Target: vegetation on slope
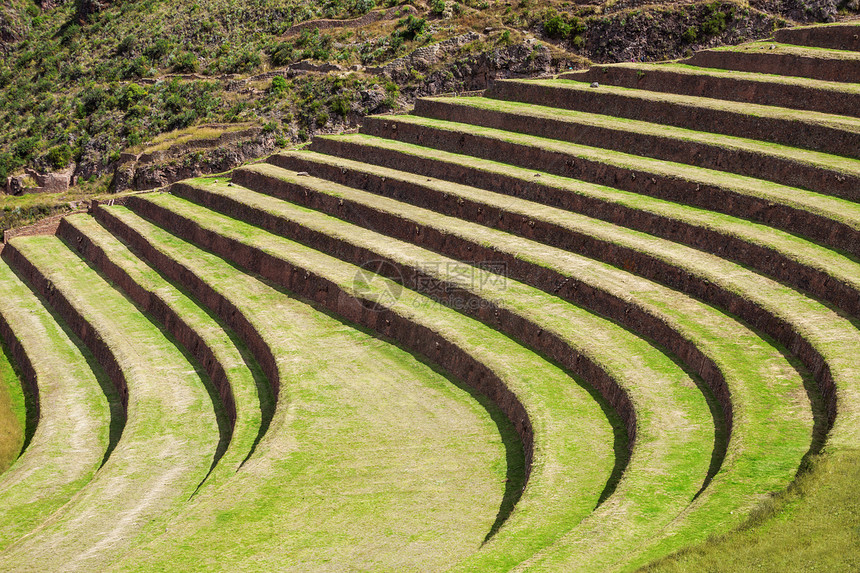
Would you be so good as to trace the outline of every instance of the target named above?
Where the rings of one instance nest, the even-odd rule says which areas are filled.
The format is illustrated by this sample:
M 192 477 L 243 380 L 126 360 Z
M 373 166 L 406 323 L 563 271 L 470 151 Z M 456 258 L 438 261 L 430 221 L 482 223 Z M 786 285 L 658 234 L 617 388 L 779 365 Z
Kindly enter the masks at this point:
M 19 454 L 24 442 L 24 432 L 26 420 L 26 414 L 25 401 L 21 384 L 18 377 L 14 371 L 4 344 L 0 343 L 0 474 L 12 464 Z
M 860 569 L 860 497 L 857 490 L 860 483 L 860 454 L 856 451 L 843 451 L 814 457 L 809 466 L 787 490 L 764 501 L 741 528 L 727 535 L 716 537 L 701 545 L 686 550 L 650 565 L 644 570 L 673 572 L 690 571 L 725 571 L 730 566 L 732 571 L 847 571 Z
M 484 88 L 491 77 L 528 76 L 579 67 L 593 61 L 648 60 L 682 56 L 696 48 L 767 36 L 774 28 L 786 24 L 782 14 L 801 20 L 832 19 L 840 6 L 817 0 L 801 0 L 806 9 L 798 11 L 792 2 L 738 4 L 725 0 L 696 4 L 659 3 L 640 8 L 631 0 L 611 0 L 582 5 L 552 0 L 491 1 L 487 0 L 329 0 L 320 4 L 296 0 L 261 0 L 239 3 L 226 0 L 114 2 L 37 2 L 19 0 L 7 3 L 0 16 L 0 183 L 29 166 L 42 174 L 73 167 L 74 181 L 102 190 L 109 188 L 125 151 L 133 151 L 163 133 L 207 123 L 249 122 L 263 128 L 252 142 L 209 153 L 198 152 L 171 159 L 168 177 L 147 177 L 148 187 L 204 172 L 217 172 L 284 146 L 307 140 L 313 133 L 339 131 L 357 124 L 364 115 L 402 108 L 418 95 Z M 365 16 L 361 26 L 344 26 L 318 18 L 347 19 Z M 121 180 L 121 187 L 142 185 L 131 178 Z M 857 9 L 850 1 L 841 10 Z M 11 225 L 4 214 L 2 228 Z

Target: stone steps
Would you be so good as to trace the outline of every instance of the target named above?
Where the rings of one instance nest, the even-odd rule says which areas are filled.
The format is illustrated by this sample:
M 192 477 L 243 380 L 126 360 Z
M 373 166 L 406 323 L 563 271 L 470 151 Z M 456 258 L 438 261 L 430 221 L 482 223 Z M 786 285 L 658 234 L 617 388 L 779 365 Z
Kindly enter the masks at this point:
M 523 559 L 583 519 L 593 509 L 607 483 L 612 465 L 626 461 L 614 459 L 598 402 L 559 368 L 552 365 L 493 329 L 406 288 L 393 288 L 387 280 L 372 273 L 358 273 L 362 269 L 172 196 L 156 195 L 132 200 L 129 206 L 138 214 L 230 260 L 247 271 L 259 273 L 298 294 L 311 297 L 320 305 L 396 340 L 408 348 L 420 349 L 449 372 L 484 392 L 512 418 L 525 445 L 530 483 L 516 507 L 522 508 L 493 539 L 496 558 Z M 632 413 L 620 388 L 610 394 L 611 379 L 603 377 L 605 391 L 627 416 Z M 581 363 L 590 379 L 601 378 L 601 369 Z M 541 456 L 533 462 L 532 452 L 539 451 Z M 598 432 L 590 435 L 590 426 Z
M 793 77 L 803 77 L 818 80 L 860 84 L 860 53 L 854 51 L 832 50 L 822 48 L 794 46 L 790 44 L 778 44 L 770 42 L 753 42 L 741 45 L 700 51 L 685 61 L 692 66 Z
M 682 62 L 661 63 L 623 63 L 592 67 L 586 70 L 561 74 L 558 78 L 590 83 L 595 82 L 611 86 L 718 99 L 849 116 L 860 117 L 860 88 L 855 84 L 840 82 L 831 82 L 761 73 L 731 71 L 692 66 Z
M 11 569 L 73 570 L 90 569 L 112 561 L 118 548 L 128 547 L 145 526 L 162 521 L 186 502 L 207 475 L 220 438 L 212 401 L 198 372 L 164 332 L 56 237 L 36 236 L 14 238 L 3 251 L 3 258 L 40 293 L 86 345 L 121 390 L 128 416 L 119 441 L 99 473 L 35 535 L 22 539 L 3 553 L 3 564 Z
M 417 100 L 414 113 L 418 116 L 511 131 L 588 146 L 611 150 L 743 175 L 832 195 L 836 183 L 843 189 L 860 188 L 860 162 L 841 157 L 758 141 L 695 131 L 635 120 L 620 119 L 609 116 L 482 98 L 426 98 Z
M 588 83 L 561 79 L 541 80 L 499 80 L 486 93 L 487 97 L 651 122 L 699 131 L 754 139 L 853 158 L 860 158 L 860 118 L 847 116 L 716 99 L 603 85 L 595 87 Z
M 0 552 L 40 525 L 88 483 L 110 453 L 125 418 L 115 390 L 83 345 L 58 319 L 4 261 L 0 260 L 0 332 L 21 372 L 38 413 L 37 427 L 23 454 L 0 478 Z

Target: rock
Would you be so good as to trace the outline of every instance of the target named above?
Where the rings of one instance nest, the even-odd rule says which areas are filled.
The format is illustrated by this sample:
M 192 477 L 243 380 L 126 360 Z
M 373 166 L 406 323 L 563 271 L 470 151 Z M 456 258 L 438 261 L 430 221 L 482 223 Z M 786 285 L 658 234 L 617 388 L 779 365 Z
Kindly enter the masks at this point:
M 596 88 L 600 87 L 599 83 L 597 82 L 592 82 L 590 85 L 591 88 Z
M 113 2 L 113 0 L 77 0 L 77 11 L 76 16 L 78 21 L 82 23 L 87 22 L 90 16 L 103 10 L 110 6 Z

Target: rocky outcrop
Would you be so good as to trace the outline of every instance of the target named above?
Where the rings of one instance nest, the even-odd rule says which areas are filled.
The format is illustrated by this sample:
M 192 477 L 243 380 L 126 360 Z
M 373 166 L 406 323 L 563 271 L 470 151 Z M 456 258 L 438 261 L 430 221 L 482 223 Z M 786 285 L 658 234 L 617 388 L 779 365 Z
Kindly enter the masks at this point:
M 24 175 L 13 176 L 8 178 L 5 185 L 5 193 L 12 195 L 19 195 L 27 193 L 61 193 L 67 191 L 74 183 L 74 178 L 75 166 L 73 163 L 68 169 L 58 172 L 46 173 L 42 174 L 32 169 L 26 169 Z
M 77 9 L 76 16 L 77 20 L 84 24 L 90 17 L 92 15 L 101 11 L 110 6 L 113 2 L 113 0 L 76 0 Z
M 261 137 L 261 128 L 256 127 L 245 130 L 223 134 L 217 139 L 194 141 L 176 145 L 168 149 L 137 155 L 124 153 L 116 169 L 113 184 L 114 191 L 121 191 L 129 189 L 144 190 L 159 188 L 182 179 L 226 171 L 252 159 L 267 155 L 275 149 L 274 140 L 270 137 Z

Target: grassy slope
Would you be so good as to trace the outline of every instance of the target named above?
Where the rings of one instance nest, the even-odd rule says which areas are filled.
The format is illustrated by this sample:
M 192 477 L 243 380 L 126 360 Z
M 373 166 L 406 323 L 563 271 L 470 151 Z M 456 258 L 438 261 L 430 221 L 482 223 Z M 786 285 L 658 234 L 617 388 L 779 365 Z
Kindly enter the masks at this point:
M 236 421 L 227 429 L 222 429 L 222 442 L 219 446 L 219 463 L 207 479 L 207 483 L 228 477 L 237 470 L 249 455 L 269 424 L 274 407 L 271 386 L 258 372 L 259 367 L 252 360 L 250 365 L 242 354 L 248 351 L 234 342 L 235 334 L 227 330 L 186 294 L 175 287 L 145 263 L 139 259 L 91 217 L 86 215 L 73 215 L 66 221 L 105 251 L 110 260 L 128 273 L 134 282 L 163 301 L 191 328 L 198 334 L 225 371 L 236 409 Z M 220 398 L 216 410 L 221 411 Z M 229 425 L 229 421 L 225 420 L 221 423 Z
M 24 443 L 24 433 L 26 421 L 26 406 L 21 382 L 15 372 L 10 361 L 5 345 L 0 342 L 0 475 L 18 458 Z
M 26 403 L 22 383 L 12 364 L 11 358 L 4 342 L 0 340 L 0 475 L 4 472 L 13 464 L 20 454 L 24 445 L 27 422 L 27 414 Z
M 565 213 L 563 225 L 577 232 L 600 238 L 608 243 L 620 245 L 649 255 L 708 280 L 759 305 L 788 322 L 821 353 L 829 365 L 838 390 L 841 415 L 837 421 L 830 441 L 846 447 L 855 447 L 860 441 L 860 410 L 857 398 L 860 389 L 856 382 L 860 367 L 852 359 L 860 348 L 860 335 L 852 322 L 842 314 L 782 284 L 718 257 L 642 233 L 571 213 Z M 516 244 L 518 240 L 505 233 L 486 231 L 484 239 L 500 247 L 511 241 Z M 543 247 L 518 245 L 511 250 L 529 258 Z M 533 206 L 535 212 L 549 212 L 553 209 L 543 206 Z M 510 197 L 500 197 L 502 204 L 515 202 Z M 462 227 L 468 227 L 468 223 L 456 223 Z
M 393 311 L 429 328 L 470 353 L 481 363 L 487 365 L 522 401 L 534 428 L 535 456 L 528 486 L 513 513 L 493 539 L 508 551 L 498 553 L 502 559 L 522 559 L 553 540 L 592 511 L 606 487 L 613 466 L 624 462 L 615 459 L 605 413 L 599 411 L 599 402 L 565 372 L 492 329 L 404 288 L 392 307 Z M 167 195 L 150 195 L 147 199 L 183 213 L 209 228 L 254 245 L 267 253 L 288 260 L 293 264 L 323 272 L 348 292 L 363 296 L 367 293 L 391 292 L 390 282 L 378 279 L 368 282 L 357 279 L 357 268 L 242 223 L 237 222 Z M 622 454 L 624 439 L 623 434 L 615 438 L 616 456 Z
M 659 63 L 641 63 L 631 64 L 627 63 L 611 64 L 610 68 L 618 67 L 639 70 L 645 73 L 649 71 L 662 71 L 688 75 L 756 81 L 768 84 L 772 84 L 776 87 L 783 85 L 801 86 L 829 92 L 838 92 L 850 94 L 860 94 L 860 85 L 841 82 L 833 82 L 806 78 L 749 72 L 720 70 L 716 68 L 704 68 L 678 62 L 661 62 Z
M 833 219 L 855 227 L 860 227 L 860 206 L 856 203 L 830 196 L 802 190 L 745 176 L 687 165 L 568 143 L 489 128 L 407 115 L 390 118 L 394 121 L 420 125 L 429 129 L 445 130 L 454 133 L 464 132 L 479 136 L 564 154 L 614 166 L 690 181 L 709 186 L 718 185 L 740 194 L 767 198 L 775 202 L 789 204 Z M 382 145 L 380 138 L 375 138 Z
M 374 254 L 424 271 L 436 279 L 454 284 L 536 324 L 599 364 L 628 392 L 637 409 L 637 442 L 624 478 L 610 501 L 597 510 L 591 521 L 627 519 L 629 527 L 621 534 L 608 538 L 599 550 L 615 559 L 631 552 L 636 536 L 646 536 L 670 521 L 691 501 L 705 480 L 715 439 L 708 406 L 693 380 L 673 360 L 636 335 L 591 313 L 532 287 L 501 276 L 475 270 L 464 275 L 464 266 L 449 258 L 272 198 L 225 184 L 200 182 L 197 187 L 214 193 L 231 195 L 236 199 L 289 220 L 371 250 Z M 501 569 L 500 548 L 490 546 L 485 554 L 460 565 L 461 570 L 482 569 L 492 564 Z M 655 473 L 668 477 L 656 484 L 652 477 Z M 268 166 L 258 166 L 276 173 L 282 171 Z M 516 565 L 516 559 L 510 559 L 505 566 Z
M 204 253 L 118 207 L 109 211 L 144 234 L 154 245 L 191 268 L 238 303 L 253 321 L 268 323 L 285 370 L 284 397 L 271 431 L 231 487 L 198 507 L 185 525 L 177 526 L 189 539 L 213 542 L 226 566 L 258 569 L 268 566 L 313 568 L 328 556 L 331 567 L 344 566 L 349 558 L 370 568 L 409 568 L 436 569 L 477 549 L 492 524 L 504 487 L 505 472 L 516 471 L 517 456 L 499 465 L 498 436 L 476 402 L 407 353 L 313 310 L 307 305 L 260 283 L 214 256 Z M 497 339 L 498 351 L 482 350 L 496 361 L 503 355 L 506 375 L 539 388 L 553 387 L 557 409 L 570 415 L 553 429 L 565 437 L 588 426 L 595 432 L 585 442 L 570 439 L 565 447 L 581 464 L 574 472 L 579 498 L 557 499 L 552 511 L 587 498 L 593 503 L 610 470 L 605 446 L 612 442 L 592 399 L 578 387 L 565 382 L 566 374 L 483 327 L 468 338 Z M 153 568 L 169 567 L 192 559 L 202 543 L 175 544 L 171 534 L 129 558 L 127 566 L 135 569 L 140 559 L 153 560 Z M 570 476 L 569 459 L 543 455 L 538 458 L 546 466 L 533 472 Z M 411 495 L 391 480 L 424 481 Z M 467 411 L 481 422 L 461 439 Z M 387 447 L 357 445 L 371 438 Z M 430 554 L 438 542 L 448 548 L 437 555 Z M 500 424 L 505 440 L 511 440 L 510 429 Z M 373 460 L 358 461 L 367 451 L 373 451 Z M 243 551 L 230 536 L 242 536 Z M 267 310 L 274 306 L 283 310 L 271 316 Z M 282 315 L 290 318 L 283 324 L 273 318 Z M 404 545 L 404 536 L 414 537 L 414 543 Z M 414 469 L 403 475 L 402 468 L 411 465 Z M 329 359 L 335 346 L 338 360 Z M 282 535 L 270 538 L 273 527 Z M 168 558 L 157 557 L 158 552 L 167 552 Z M 580 457 L 588 450 L 588 462 Z
M 788 490 L 763 504 L 740 529 L 651 564 L 643 570 L 665 572 L 708 571 L 712 572 L 855 571 L 860 569 L 860 493 L 860 452 L 845 450 L 816 457 L 812 461 L 810 470 L 802 474 Z
M 815 58 L 820 58 L 824 60 L 832 59 L 843 60 L 854 62 L 860 61 L 860 53 L 854 51 L 842 50 L 836 50 L 825 48 L 768 42 L 749 42 L 738 46 L 715 48 L 718 50 L 726 50 L 742 52 L 765 52 L 769 54 L 779 55 L 783 54 Z
M 786 232 L 731 216 L 682 205 L 638 194 L 586 183 L 544 173 L 536 180 L 533 171 L 406 144 L 388 147 L 399 149 L 410 154 L 431 154 L 441 159 L 463 165 L 479 167 L 483 172 L 505 174 L 532 184 L 536 183 L 549 189 L 559 189 L 637 210 L 655 214 L 709 229 L 781 252 L 809 267 L 821 270 L 848 284 L 854 284 L 860 290 L 860 274 L 857 262 L 832 250 Z M 564 223 L 568 218 L 566 212 L 551 208 L 542 208 L 528 200 L 499 195 L 505 189 L 489 192 L 460 184 L 450 183 L 444 185 L 445 192 L 467 200 L 504 206 L 505 210 L 530 216 L 534 213 L 555 214 L 554 220 Z M 398 180 L 427 186 L 426 177 L 415 174 L 365 164 L 337 157 L 305 151 L 288 153 L 290 156 L 317 163 L 337 166 L 366 173 L 381 175 L 390 180 Z M 349 135 L 347 140 L 377 143 L 372 139 L 363 139 L 356 135 Z
M 638 133 L 684 142 L 696 143 L 711 146 L 717 150 L 723 148 L 733 150 L 741 150 L 794 161 L 803 164 L 856 175 L 860 172 L 860 160 L 853 160 L 821 152 L 812 151 L 784 145 L 737 137 L 693 130 L 644 121 L 555 108 L 539 105 L 478 97 L 452 99 L 449 104 L 457 106 L 467 106 L 478 109 L 495 111 L 538 119 L 548 119 L 567 122 L 572 126 L 582 125 L 614 130 L 622 134 L 629 132 Z M 445 101 L 440 98 L 433 98 L 437 101 Z
M 26 450 L 0 479 L 0 550 L 6 549 L 10 544 L 43 522 L 90 481 L 103 462 L 106 453 L 115 443 L 123 424 L 123 413 L 119 398 L 104 373 L 78 339 L 61 325 L 57 318 L 11 270 L 5 262 L 0 261 L 0 309 L 30 359 L 36 373 L 40 405 L 40 418 Z M 3 377 L 12 371 L 4 370 Z
M 636 100 L 664 102 L 684 108 L 702 110 L 712 110 L 750 116 L 812 123 L 836 130 L 843 130 L 853 133 L 860 131 L 860 118 L 765 105 L 662 92 L 654 92 L 616 86 L 601 86 L 599 90 Z M 582 92 L 592 89 L 589 83 L 566 79 L 537 79 L 529 81 L 535 84 L 568 91 L 572 99 L 577 92 Z
M 207 474 L 219 439 L 212 403 L 200 375 L 169 338 L 143 314 L 54 236 L 15 238 L 14 244 L 90 322 L 113 352 L 126 377 L 129 389 L 128 417 L 121 439 L 105 464 L 89 484 L 42 527 L 39 535 L 22 540 L 3 554 L 4 565 L 14 570 L 29 567 L 42 569 L 91 570 L 112 559 L 117 551 L 127 546 L 142 529 L 156 526 L 186 501 Z
M 493 244 L 498 250 L 516 253 L 539 264 L 559 269 L 562 273 L 616 292 L 623 298 L 632 300 L 667 320 L 714 358 L 721 368 L 734 395 L 736 429 L 725 466 L 726 471 L 694 505 L 694 510 L 669 528 L 672 535 L 659 546 L 649 548 L 650 555 L 659 555 L 692 540 L 700 539 L 718 523 L 738 522 L 725 513 L 738 502 L 748 508 L 755 498 L 742 501 L 744 486 L 737 490 L 738 480 L 758 484 L 762 493 L 779 490 L 785 486 L 809 445 L 811 422 L 808 410 L 804 413 L 802 381 L 778 350 L 752 332 L 708 308 L 646 281 L 639 281 L 615 270 L 592 264 L 583 265 L 579 257 L 520 238 L 359 191 L 304 176 L 298 178 L 290 172 L 266 164 L 248 168 L 288 180 L 317 192 L 328 193 L 396 213 L 405 220 L 426 227 L 436 227 L 444 233 L 465 236 L 480 244 Z M 556 552 L 557 556 L 579 555 L 586 550 L 581 543 L 590 536 L 587 532 L 565 548 Z M 764 427 L 778 419 L 784 424 L 778 437 L 770 435 Z M 268 209 L 288 210 L 288 204 L 269 199 Z M 765 450 L 772 463 L 763 465 L 757 461 Z M 241 191 L 223 186 L 221 192 L 242 195 Z M 352 238 L 360 233 L 351 232 L 341 234 Z M 292 212 L 299 213 L 308 209 L 292 208 Z M 742 351 L 737 348 L 739 340 L 744 340 Z M 509 198 L 501 198 L 502 202 L 514 202 Z

